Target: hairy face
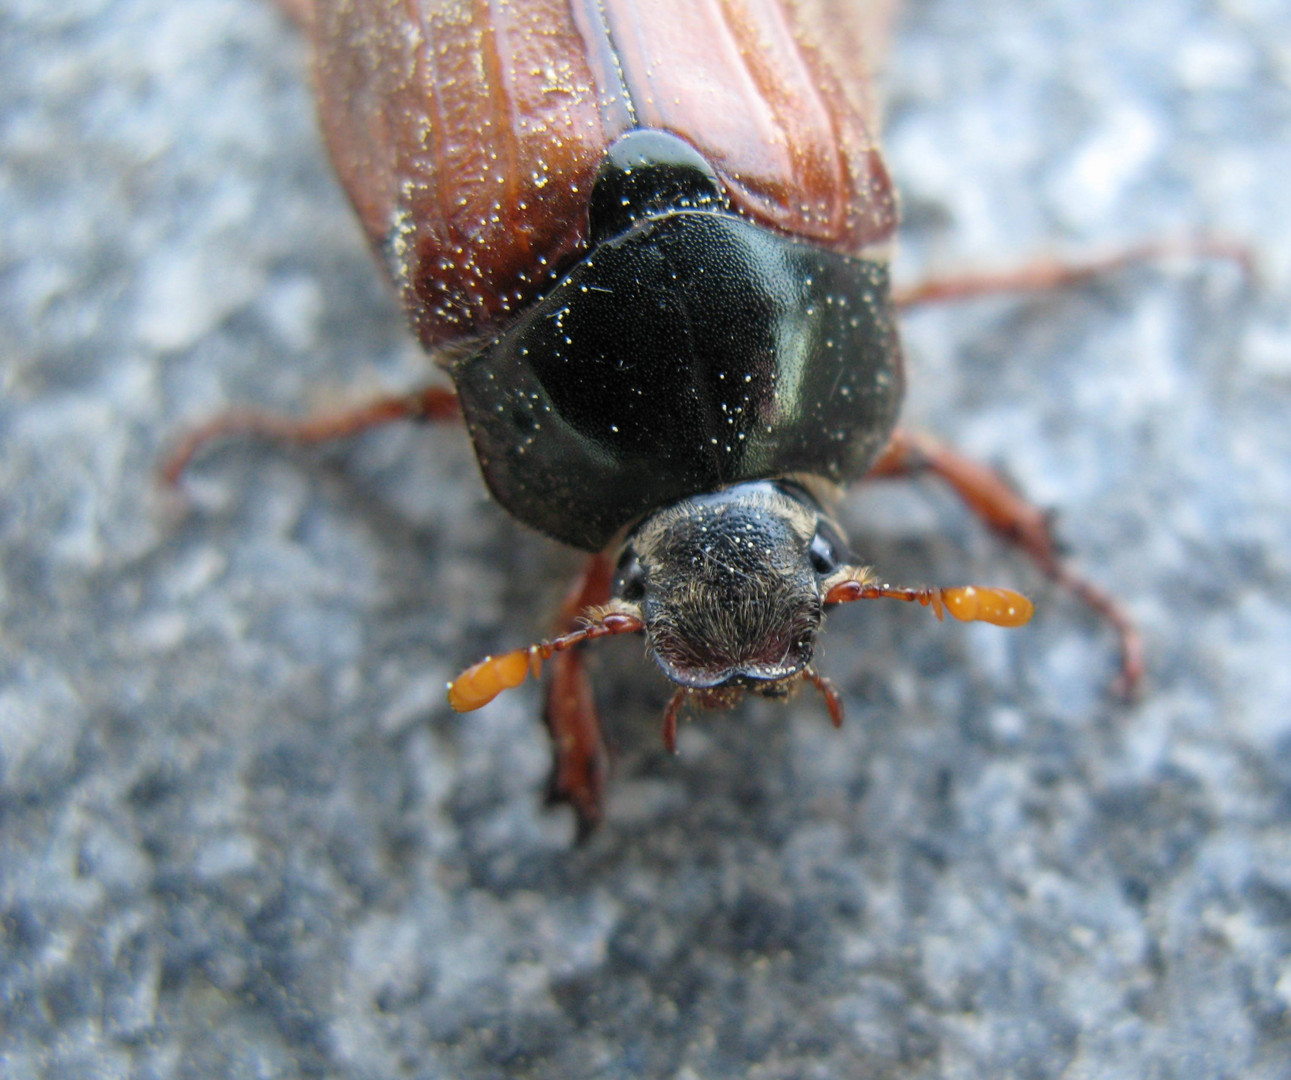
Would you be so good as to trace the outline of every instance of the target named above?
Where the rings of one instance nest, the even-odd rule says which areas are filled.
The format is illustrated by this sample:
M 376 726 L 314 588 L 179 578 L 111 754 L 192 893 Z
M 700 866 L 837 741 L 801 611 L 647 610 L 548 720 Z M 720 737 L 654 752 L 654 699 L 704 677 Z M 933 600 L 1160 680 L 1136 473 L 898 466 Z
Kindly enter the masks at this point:
M 632 538 L 621 562 L 616 591 L 623 600 L 639 603 L 650 647 L 665 673 L 681 686 L 698 689 L 733 685 L 768 691 L 801 672 L 810 663 L 823 612 L 821 573 L 834 570 L 841 553 L 837 531 L 807 497 L 771 483 L 757 482 L 682 501 L 648 518 Z

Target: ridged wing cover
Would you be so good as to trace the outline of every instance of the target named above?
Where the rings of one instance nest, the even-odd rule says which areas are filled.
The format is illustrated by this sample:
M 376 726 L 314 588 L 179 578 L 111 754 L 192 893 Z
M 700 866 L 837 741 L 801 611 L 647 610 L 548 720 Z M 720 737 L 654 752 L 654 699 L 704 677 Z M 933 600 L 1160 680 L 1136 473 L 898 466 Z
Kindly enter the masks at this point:
M 635 127 L 659 127 L 685 138 L 712 162 L 737 212 L 772 229 L 843 254 L 869 252 L 889 239 L 896 223 L 891 189 L 872 135 L 874 110 L 867 73 L 890 4 L 881 0 L 315 0 L 309 15 L 323 128 L 335 165 L 371 240 L 389 269 L 422 342 L 429 347 L 494 330 L 529 303 L 586 251 L 588 198 L 603 152 L 619 135 Z

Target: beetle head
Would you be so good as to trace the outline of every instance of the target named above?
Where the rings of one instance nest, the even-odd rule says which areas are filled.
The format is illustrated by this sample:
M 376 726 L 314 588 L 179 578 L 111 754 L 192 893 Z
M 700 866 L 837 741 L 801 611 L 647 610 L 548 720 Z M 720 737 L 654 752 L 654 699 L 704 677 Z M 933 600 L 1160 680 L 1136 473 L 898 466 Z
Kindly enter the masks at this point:
M 622 553 L 614 585 L 614 607 L 639 611 L 651 650 L 667 676 L 682 687 L 701 691 L 749 689 L 767 696 L 783 696 L 809 665 L 824 609 L 822 585 L 848 558 L 840 532 L 805 492 L 793 486 L 763 481 L 742 483 L 715 493 L 689 497 L 648 517 L 629 538 Z
M 960 621 L 982 621 L 1002 626 L 1022 626 L 1032 617 L 1031 601 L 1011 590 L 964 586 L 949 588 L 901 588 L 879 583 L 865 567 L 853 565 L 840 530 L 806 491 L 792 482 L 752 481 L 680 501 L 647 517 L 625 541 L 608 604 L 584 609 L 575 628 L 555 638 L 475 663 L 447 686 L 449 702 L 457 711 L 472 711 L 539 672 L 545 659 L 598 638 L 644 631 L 660 667 L 679 687 L 664 715 L 664 743 L 675 749 L 678 711 L 687 699 L 703 707 L 732 706 L 745 691 L 783 699 L 804 679 L 821 691 L 836 727 L 843 719 L 842 699 L 827 679 L 810 668 L 816 636 L 826 609 L 858 600 L 889 597 L 930 607 L 940 620 L 948 613 Z

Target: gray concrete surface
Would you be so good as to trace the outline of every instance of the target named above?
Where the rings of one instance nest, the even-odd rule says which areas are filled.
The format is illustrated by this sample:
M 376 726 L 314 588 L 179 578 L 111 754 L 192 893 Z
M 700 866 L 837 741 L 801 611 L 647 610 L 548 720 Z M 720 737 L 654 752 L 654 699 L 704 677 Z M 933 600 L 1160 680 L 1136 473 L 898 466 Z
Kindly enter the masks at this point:
M 151 471 L 168 438 L 236 402 L 296 411 L 415 383 L 424 370 L 321 155 L 295 33 L 270 5 L 246 0 L 5 0 L 0 9 L 0 1067 L 6 1077 L 265 1077 L 1266 1078 L 1291 1076 L 1291 321 L 1291 18 L 1279 0 L 928 0 L 908 6 L 891 61 L 888 148 L 906 200 L 904 277 L 1208 229 L 1249 239 L 1265 276 L 1253 289 L 1229 266 L 1173 260 L 1059 294 L 946 307 L 910 318 L 911 416 L 1003 469 L 1054 511 L 1081 567 L 1121 592 L 1148 634 L 1151 674 L 1143 700 L 1125 708 L 1106 698 L 1115 658 L 1105 629 L 978 529 L 944 493 L 922 485 L 859 492 L 849 507 L 859 547 L 894 580 L 1015 582 L 1035 593 L 1042 613 L 1025 633 L 939 625 L 918 610 L 878 605 L 834 615 L 821 664 L 845 689 L 849 724 L 836 734 L 811 695 L 688 723 L 675 761 L 657 745 L 664 688 L 628 641 L 600 649 L 598 687 L 617 755 L 607 826 L 587 847 L 572 849 L 569 815 L 540 807 L 547 756 L 532 688 L 465 719 L 447 714 L 441 685 L 465 661 L 531 639 L 574 562 L 488 506 L 461 432 L 388 430 L 318 453 L 228 446 L 193 470 L 187 509 L 158 496 Z

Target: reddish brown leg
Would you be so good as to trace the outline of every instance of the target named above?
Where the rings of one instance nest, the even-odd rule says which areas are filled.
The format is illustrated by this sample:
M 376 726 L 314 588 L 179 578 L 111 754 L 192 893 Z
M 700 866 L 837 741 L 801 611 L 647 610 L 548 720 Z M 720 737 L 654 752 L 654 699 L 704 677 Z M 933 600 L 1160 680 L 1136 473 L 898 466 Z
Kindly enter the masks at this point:
M 1046 574 L 1080 598 L 1113 626 L 1119 637 L 1122 663 L 1118 689 L 1128 696 L 1144 676 L 1143 641 L 1126 611 L 1112 596 L 1072 571 L 1059 556 L 1046 515 L 1020 496 L 998 474 L 963 457 L 929 437 L 899 430 L 869 475 L 873 476 L 900 476 L 927 469 L 947 481 L 973 511 L 995 531 L 1023 549 Z M 1148 243 L 1084 261 L 1040 260 L 1004 271 L 976 273 L 926 281 L 894 292 L 894 301 L 901 309 L 931 302 L 967 299 L 1004 292 L 1038 291 L 1078 284 L 1141 262 L 1174 257 L 1222 259 L 1237 263 L 1248 278 L 1255 277 L 1255 265 L 1248 247 L 1214 236 Z
M 1241 266 L 1248 279 L 1254 276 L 1253 260 L 1249 250 L 1237 243 L 1219 238 L 1200 238 L 1195 240 L 1164 241 L 1144 244 L 1118 252 L 1079 261 L 1040 260 L 1001 271 L 984 271 L 940 279 L 929 279 L 915 285 L 895 290 L 894 303 L 904 310 L 925 303 L 960 300 L 1001 293 L 1038 291 L 1081 284 L 1089 280 L 1139 263 L 1175 257 L 1231 260 Z
M 549 791 L 551 801 L 569 803 L 577 815 L 579 840 L 585 839 L 601 821 L 608 759 L 581 648 L 575 647 L 553 655 L 544 718 L 553 742 L 554 762 Z M 603 604 L 610 598 L 612 567 L 606 554 L 597 554 L 592 557 L 562 606 L 559 616 L 558 633 L 565 633 L 577 628 L 579 615 L 588 607 Z
M 926 434 L 899 429 L 868 475 L 872 477 L 901 477 L 928 470 L 949 484 L 970 509 L 996 533 L 1022 549 L 1044 573 L 1077 596 L 1112 625 L 1118 635 L 1121 654 L 1121 673 L 1117 686 L 1120 693 L 1131 695 L 1144 674 L 1143 640 L 1129 615 L 1113 597 L 1069 568 L 1060 555 L 1046 514 L 1019 495 L 998 473 L 963 456 Z
M 428 387 L 411 393 L 378 399 L 363 406 L 299 419 L 275 414 L 252 411 L 233 411 L 217 416 L 189 432 L 163 464 L 162 477 L 168 485 L 175 485 L 195 456 L 210 443 L 231 438 L 250 436 L 276 441 L 304 444 L 323 442 L 353 436 L 374 427 L 399 420 L 438 421 L 460 417 L 456 395 L 450 390 L 440 387 Z

